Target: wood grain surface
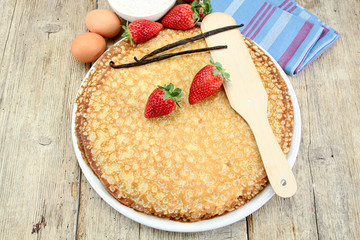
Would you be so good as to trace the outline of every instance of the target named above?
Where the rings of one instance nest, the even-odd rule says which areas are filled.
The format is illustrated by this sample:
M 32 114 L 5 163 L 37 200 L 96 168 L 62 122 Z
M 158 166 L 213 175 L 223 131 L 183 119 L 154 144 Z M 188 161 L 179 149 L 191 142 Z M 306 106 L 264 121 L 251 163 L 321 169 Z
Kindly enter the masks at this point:
M 75 1 L 35 0 L 21 1 L 3 0 L 0 9 L 0 54 L 1 58 L 0 79 L 0 239 L 190 239 L 360 239 L 360 103 L 360 4 L 359 0 L 338 1 L 302 0 L 298 2 L 338 31 L 342 36 L 336 43 L 298 75 L 290 78 L 298 98 L 302 116 L 302 139 L 299 153 L 294 169 L 298 185 L 298 193 L 290 199 L 274 197 L 262 208 L 245 219 L 226 227 L 201 233 L 176 233 L 157 230 L 139 224 L 121 215 L 104 202 L 91 187 L 80 171 L 72 146 L 70 129 L 72 109 L 77 90 L 90 65 L 77 62 L 70 54 L 70 44 L 75 36 L 86 31 L 85 16 L 90 10 L 98 8 L 110 8 L 106 0 L 81 0 Z M 119 36 L 107 41 L 109 46 L 118 40 Z

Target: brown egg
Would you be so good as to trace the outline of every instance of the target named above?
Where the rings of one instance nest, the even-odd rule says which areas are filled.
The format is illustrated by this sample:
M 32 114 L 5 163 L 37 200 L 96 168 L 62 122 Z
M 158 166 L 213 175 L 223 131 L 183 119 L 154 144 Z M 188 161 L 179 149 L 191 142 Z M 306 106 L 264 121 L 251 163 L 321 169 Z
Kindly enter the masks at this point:
M 90 32 L 86 32 L 79 35 L 74 39 L 71 45 L 71 52 L 74 58 L 81 62 L 87 63 L 92 62 L 98 59 L 105 50 L 106 48 L 106 43 L 105 39 L 101 36 L 99 34 Z
M 85 21 L 86 25 L 91 32 L 97 33 L 101 35 L 106 38 L 110 38 L 115 36 L 120 33 L 121 27 L 121 22 L 118 16 L 113 12 L 109 10 L 105 9 L 98 9 L 90 11 L 87 15 Z

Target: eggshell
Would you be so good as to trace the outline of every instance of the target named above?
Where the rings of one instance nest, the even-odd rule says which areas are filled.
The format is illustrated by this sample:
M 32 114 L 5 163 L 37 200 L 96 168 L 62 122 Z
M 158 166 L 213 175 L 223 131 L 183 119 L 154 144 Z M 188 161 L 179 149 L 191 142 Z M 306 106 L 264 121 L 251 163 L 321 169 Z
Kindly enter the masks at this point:
M 86 25 L 91 32 L 97 33 L 101 35 L 106 38 L 110 38 L 116 36 L 121 30 L 121 22 L 118 16 L 113 12 L 109 10 L 105 9 L 97 9 L 90 11 L 87 15 L 85 20 L 86 24 Z
M 106 49 L 106 42 L 104 38 L 100 35 L 96 33 L 88 32 L 79 35 L 74 39 L 71 45 L 71 52 L 74 58 L 81 62 L 87 63 L 92 62 L 98 59 Z

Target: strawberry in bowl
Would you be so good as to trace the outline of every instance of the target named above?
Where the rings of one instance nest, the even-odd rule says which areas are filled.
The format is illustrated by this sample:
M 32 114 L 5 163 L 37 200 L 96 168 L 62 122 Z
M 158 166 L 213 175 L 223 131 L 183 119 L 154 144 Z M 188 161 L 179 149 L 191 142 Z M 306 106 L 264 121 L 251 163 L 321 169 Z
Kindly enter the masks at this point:
M 210 2 L 210 0 L 194 0 L 191 5 L 189 4 L 180 4 L 171 9 L 165 16 L 161 22 L 165 27 L 173 29 L 181 30 L 185 30 L 193 28 L 197 22 L 202 20 L 207 14 L 211 13 L 212 9 Z

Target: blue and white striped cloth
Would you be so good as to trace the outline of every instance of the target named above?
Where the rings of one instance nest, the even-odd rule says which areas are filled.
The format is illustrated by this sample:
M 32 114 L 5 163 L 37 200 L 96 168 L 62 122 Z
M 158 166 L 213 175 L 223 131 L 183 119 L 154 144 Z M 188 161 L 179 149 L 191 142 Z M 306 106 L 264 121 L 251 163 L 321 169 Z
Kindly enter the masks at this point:
M 242 34 L 252 39 L 266 50 L 275 58 L 287 74 L 294 75 L 300 72 L 336 41 L 340 35 L 334 30 L 293 0 L 212 0 L 211 3 L 213 8 L 213 12 L 224 12 L 233 16 L 236 21 L 245 25 L 241 30 Z

